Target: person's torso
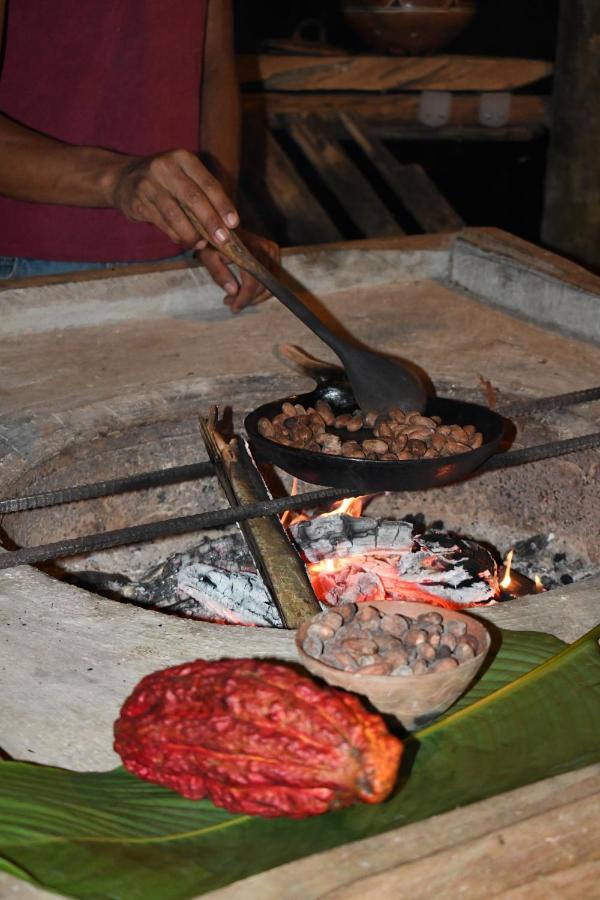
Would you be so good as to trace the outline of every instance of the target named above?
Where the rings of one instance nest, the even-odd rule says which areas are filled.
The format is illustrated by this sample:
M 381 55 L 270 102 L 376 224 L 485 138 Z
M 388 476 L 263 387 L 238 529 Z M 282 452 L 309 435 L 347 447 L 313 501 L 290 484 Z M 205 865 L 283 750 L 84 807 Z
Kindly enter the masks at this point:
M 51 0 L 8 0 L 4 61 L 0 79 L 0 111 L 27 126 L 68 143 L 101 147 L 130 154 L 146 155 L 179 147 L 197 151 L 199 145 L 200 93 L 206 14 L 209 0 Z M 55 259 L 114 260 L 158 258 L 176 253 L 176 247 L 153 226 L 129 222 L 114 210 L 65 207 L 0 198 L 0 254 Z

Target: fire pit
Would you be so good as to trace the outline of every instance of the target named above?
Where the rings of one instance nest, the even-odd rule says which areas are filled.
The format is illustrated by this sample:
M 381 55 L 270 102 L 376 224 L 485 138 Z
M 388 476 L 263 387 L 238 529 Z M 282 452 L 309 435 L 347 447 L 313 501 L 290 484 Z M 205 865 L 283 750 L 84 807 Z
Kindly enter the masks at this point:
M 285 311 L 269 304 L 234 322 L 219 318 L 216 292 L 192 269 L 7 292 L 3 355 L 8 367 L 8 400 L 3 419 L 2 495 L 8 498 L 177 466 L 199 465 L 204 457 L 196 417 L 214 402 L 232 405 L 239 418 L 270 397 L 284 396 L 310 385 L 277 361 L 272 345 L 292 337 L 296 326 Z M 230 622 L 227 626 L 196 620 L 197 584 L 187 573 L 177 584 L 189 593 L 172 604 L 173 617 L 116 598 L 164 609 L 174 598 L 169 588 L 145 603 L 136 586 L 178 580 L 183 560 L 196 567 L 195 576 L 212 581 L 213 601 L 222 588 L 210 572 L 216 568 L 239 576 L 240 594 L 253 597 L 255 613 L 264 594 L 263 578 L 251 578 L 254 563 L 240 534 L 220 527 L 56 560 L 42 570 L 22 567 L 0 575 L 6 625 L 17 632 L 10 645 L 19 681 L 4 691 L 5 713 L 15 724 L 7 751 L 19 756 L 26 741 L 33 759 L 78 767 L 109 767 L 114 761 L 107 736 L 116 706 L 145 672 L 194 657 L 243 654 L 295 658 L 292 637 L 273 616 L 239 627 L 239 610 L 202 616 Z M 439 490 L 375 496 L 361 518 L 343 521 L 357 544 L 311 572 L 319 596 L 363 592 L 365 597 L 394 589 L 402 565 L 402 590 L 446 604 L 480 604 L 478 614 L 519 627 L 545 629 L 570 636 L 584 630 L 600 563 L 595 524 L 600 491 L 596 476 L 597 451 L 587 449 L 559 458 L 494 471 Z M 453 242 L 411 241 L 405 250 L 347 250 L 288 258 L 295 275 L 338 304 L 353 331 L 375 345 L 387 346 L 401 314 L 403 341 L 420 348 L 422 364 L 432 373 L 440 394 L 488 404 L 494 391 L 499 406 L 600 384 L 600 353 L 594 344 L 543 328 L 544 302 L 552 288 L 571 304 L 564 328 L 579 320 L 591 335 L 591 286 L 570 284 L 571 273 L 547 259 L 525 268 L 522 247 L 493 236 L 468 235 Z M 8 547 L 25 548 L 222 508 L 228 504 L 215 477 L 198 478 L 5 515 L 2 522 Z M 515 568 L 559 583 L 553 590 L 498 604 L 499 574 L 486 564 L 473 573 L 430 565 L 427 585 L 417 579 L 430 558 L 446 559 L 448 547 L 431 545 L 430 532 L 461 535 L 460 555 L 480 544 L 494 546 L 498 566 L 511 548 L 517 549 Z M 590 405 L 514 416 L 519 430 L 516 448 L 574 438 L 597 431 L 597 407 Z M 505 314 L 486 302 L 514 304 L 521 291 L 536 303 L 537 325 Z M 73 705 L 57 715 L 56 681 L 72 694 Z M 26 722 L 18 709 L 23 690 L 38 699 Z M 377 554 L 379 537 L 396 527 L 399 542 Z M 84 757 L 76 747 L 82 726 L 93 735 Z M 61 317 L 71 326 L 56 332 L 56 306 L 68 304 Z M 568 633 L 560 608 L 567 593 L 570 597 Z M 56 735 L 53 748 L 34 737 L 50 730 Z M 364 316 L 366 292 L 353 287 L 359 280 L 368 286 L 369 316 Z M 307 527 L 287 521 L 300 542 Z M 501 272 L 512 281 L 510 294 L 499 287 Z M 315 353 L 323 352 L 302 334 L 297 338 Z M 22 356 L 21 335 L 27 332 L 28 355 Z M 572 303 L 579 303 L 580 317 L 572 316 Z M 279 472 L 289 494 L 292 482 Z M 39 390 L 40 370 L 49 374 Z M 328 517 L 327 529 L 341 519 Z M 578 583 L 564 586 L 564 575 Z

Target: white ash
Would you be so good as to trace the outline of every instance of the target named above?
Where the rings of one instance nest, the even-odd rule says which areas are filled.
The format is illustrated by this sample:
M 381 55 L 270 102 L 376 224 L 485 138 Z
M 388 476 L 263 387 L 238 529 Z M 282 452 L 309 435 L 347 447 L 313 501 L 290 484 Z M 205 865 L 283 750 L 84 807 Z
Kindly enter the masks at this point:
M 309 562 L 314 562 L 330 557 L 338 558 L 376 550 L 409 550 L 413 542 L 413 524 L 408 522 L 392 520 L 379 520 L 366 517 L 354 517 L 342 514 L 319 516 L 312 520 L 301 522 L 292 526 L 290 530 L 293 538 Z
M 226 571 L 207 565 L 196 563 L 182 568 L 177 575 L 175 594 L 185 600 L 194 600 L 198 605 L 194 609 L 194 615 L 207 620 L 227 622 L 237 624 L 281 627 L 281 619 L 268 591 L 258 573 L 246 573 Z

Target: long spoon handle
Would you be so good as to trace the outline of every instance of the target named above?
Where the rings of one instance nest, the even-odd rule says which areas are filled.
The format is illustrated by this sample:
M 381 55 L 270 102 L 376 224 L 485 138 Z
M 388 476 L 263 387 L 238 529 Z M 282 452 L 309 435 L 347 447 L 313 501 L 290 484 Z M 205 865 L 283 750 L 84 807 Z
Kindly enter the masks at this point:
M 314 333 L 329 346 L 339 356 L 349 346 L 345 340 L 327 327 L 299 298 L 267 269 L 248 249 L 235 232 L 230 231 L 228 240 L 223 244 L 217 244 L 210 236 L 202 225 L 190 212 L 186 211 L 186 214 L 194 226 L 210 244 L 231 262 L 235 264 L 252 275 L 265 287 Z

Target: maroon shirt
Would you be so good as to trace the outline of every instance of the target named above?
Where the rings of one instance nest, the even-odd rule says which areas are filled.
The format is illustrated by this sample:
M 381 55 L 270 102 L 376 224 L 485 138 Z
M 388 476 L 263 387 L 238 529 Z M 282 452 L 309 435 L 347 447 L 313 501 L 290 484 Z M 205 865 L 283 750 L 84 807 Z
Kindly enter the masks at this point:
M 5 59 L 0 79 L 0 110 L 24 125 L 66 142 L 143 155 L 178 148 L 199 150 L 200 92 L 208 0 L 8 0 Z M 155 259 L 175 255 L 180 249 L 152 225 L 129 222 L 118 211 L 31 203 L 0 197 L 0 255 L 71 261 L 113 261 Z

